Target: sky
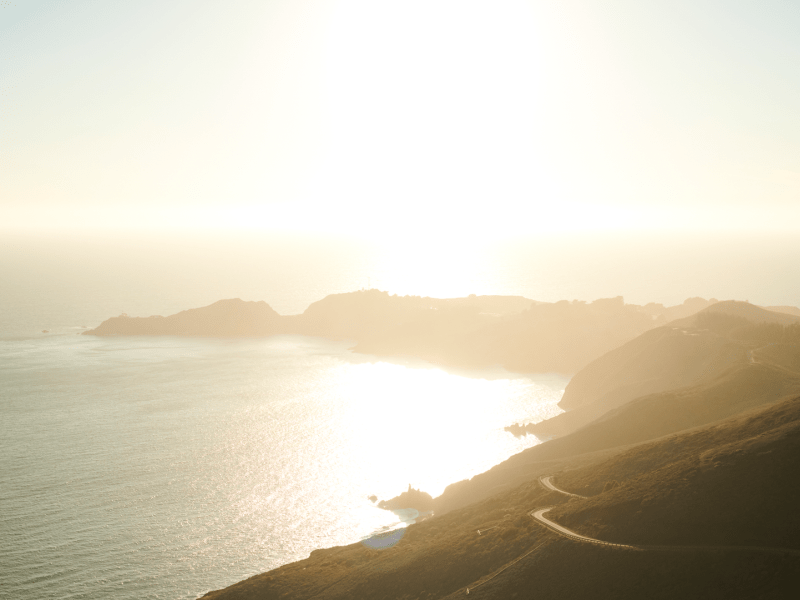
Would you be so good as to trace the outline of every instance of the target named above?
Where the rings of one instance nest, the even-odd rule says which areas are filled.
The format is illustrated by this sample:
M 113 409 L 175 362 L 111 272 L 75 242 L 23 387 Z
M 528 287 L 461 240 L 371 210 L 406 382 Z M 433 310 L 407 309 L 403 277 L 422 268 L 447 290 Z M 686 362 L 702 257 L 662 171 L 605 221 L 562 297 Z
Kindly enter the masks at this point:
M 454 241 L 564 231 L 800 231 L 800 4 L 792 0 L 671 1 L 383 0 L 191 0 L 4 0 L 0 2 L 0 228 L 7 230 L 238 230 L 312 234 L 345 233 L 389 240 L 416 234 Z

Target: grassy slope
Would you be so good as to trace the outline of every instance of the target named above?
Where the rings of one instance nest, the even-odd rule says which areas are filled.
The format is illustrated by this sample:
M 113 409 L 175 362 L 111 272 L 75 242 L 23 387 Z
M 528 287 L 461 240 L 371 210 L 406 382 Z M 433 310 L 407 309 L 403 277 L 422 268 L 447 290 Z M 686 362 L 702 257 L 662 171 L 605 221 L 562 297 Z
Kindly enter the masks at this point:
M 781 600 L 800 597 L 800 580 L 797 575 L 800 564 L 796 557 L 772 555 L 754 552 L 671 552 L 667 551 L 633 552 L 622 551 L 558 539 L 509 569 L 486 585 L 471 589 L 468 598 L 472 600 L 521 600 L 531 598 L 547 600 L 582 600 L 600 598 L 619 600 L 658 600 L 693 599 L 748 600 L 761 599 Z M 451 600 L 465 598 L 464 590 L 444 597 Z
M 692 430 L 636 446 L 598 464 L 563 474 L 556 482 L 565 489 L 586 495 L 597 494 L 588 499 L 572 502 L 551 512 L 557 521 L 582 533 L 610 541 L 640 544 L 706 544 L 772 546 L 800 549 L 800 514 L 796 510 L 796 501 L 800 494 L 800 480 L 795 476 L 800 470 L 800 396 L 763 409 L 744 413 L 713 426 Z M 617 486 L 604 492 L 603 487 L 610 481 L 618 482 Z

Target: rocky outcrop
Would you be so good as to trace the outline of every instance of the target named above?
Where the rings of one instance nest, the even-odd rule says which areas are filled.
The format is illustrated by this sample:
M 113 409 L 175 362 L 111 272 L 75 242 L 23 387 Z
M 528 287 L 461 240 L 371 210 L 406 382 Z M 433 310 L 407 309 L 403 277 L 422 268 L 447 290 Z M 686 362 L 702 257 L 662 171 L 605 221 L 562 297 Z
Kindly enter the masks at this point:
M 412 508 L 420 512 L 425 512 L 433 510 L 433 499 L 430 494 L 417 489 L 413 489 L 409 484 L 408 490 L 389 500 L 385 501 L 380 501 L 377 506 L 380 508 L 388 510 L 396 510 Z

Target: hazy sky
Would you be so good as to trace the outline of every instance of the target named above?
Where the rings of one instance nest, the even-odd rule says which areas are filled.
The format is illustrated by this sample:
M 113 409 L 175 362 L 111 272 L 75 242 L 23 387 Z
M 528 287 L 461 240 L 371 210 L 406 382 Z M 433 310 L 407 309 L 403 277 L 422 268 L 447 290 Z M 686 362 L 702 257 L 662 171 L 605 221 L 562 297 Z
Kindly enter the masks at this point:
M 593 228 L 799 229 L 800 218 L 800 4 L 797 0 L 707 1 L 600 0 L 596 1 L 342 0 L 225 0 L 0 0 L 0 224 L 14 228 L 172 228 L 243 227 L 269 230 L 354 232 L 387 237 L 445 231 L 449 237 Z

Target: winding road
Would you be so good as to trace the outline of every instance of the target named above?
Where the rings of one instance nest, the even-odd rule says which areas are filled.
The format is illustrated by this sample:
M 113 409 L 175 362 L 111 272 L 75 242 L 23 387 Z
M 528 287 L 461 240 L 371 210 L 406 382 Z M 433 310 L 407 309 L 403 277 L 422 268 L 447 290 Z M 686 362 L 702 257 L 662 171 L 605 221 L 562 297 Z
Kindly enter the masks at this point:
M 585 542 L 600 545 L 635 550 L 642 550 L 635 546 L 612 543 L 581 535 L 566 528 L 544 517 L 544 514 L 549 511 L 553 507 L 546 507 L 532 511 L 528 514 L 537 521 L 552 531 L 564 537 L 577 541 Z M 539 477 L 539 482 L 547 489 L 572 497 L 579 498 L 586 498 L 586 497 L 561 490 L 552 483 L 552 476 Z
M 581 535 L 562 526 L 546 518 L 544 514 L 554 507 L 543 507 L 527 513 L 541 524 L 557 534 L 572 540 L 610 547 L 639 551 L 650 550 L 673 551 L 751 551 L 800 556 L 800 550 L 786 548 L 754 546 L 722 546 L 718 545 L 700 546 L 668 546 L 646 545 L 639 546 L 611 543 Z M 552 483 L 552 476 L 539 477 L 540 484 L 547 489 L 572 497 L 582 498 L 586 497 L 561 490 Z
M 781 548 L 742 546 L 637 546 L 612 543 L 581 535 L 562 526 L 548 519 L 544 515 L 554 507 L 545 507 L 532 510 L 528 513 L 532 518 L 553 532 L 570 540 L 626 550 L 639 551 L 697 552 L 702 551 L 749 551 L 764 552 L 783 555 L 787 554 L 800 556 L 800 550 Z M 529 555 L 541 546 L 544 542 L 540 542 L 532 549 L 478 581 L 469 587 L 464 588 L 467 595 L 472 591 L 494 579 L 499 574 Z M 540 484 L 547 489 L 565 495 L 582 499 L 587 497 L 565 491 L 555 486 L 552 482 L 552 476 L 539 477 Z M 482 532 L 487 530 L 478 530 L 478 535 Z
M 529 515 L 549 529 L 563 536 L 576 541 L 586 542 L 599 545 L 621 548 L 632 550 L 642 550 L 635 546 L 607 542 L 578 534 L 544 517 L 544 513 L 548 512 L 553 507 L 548 507 L 532 511 Z
M 556 487 L 552 482 L 552 476 L 546 476 L 542 477 L 539 477 L 539 482 L 547 489 L 569 496 L 579 498 L 586 498 L 586 496 L 582 496 L 580 495 L 567 492 Z

